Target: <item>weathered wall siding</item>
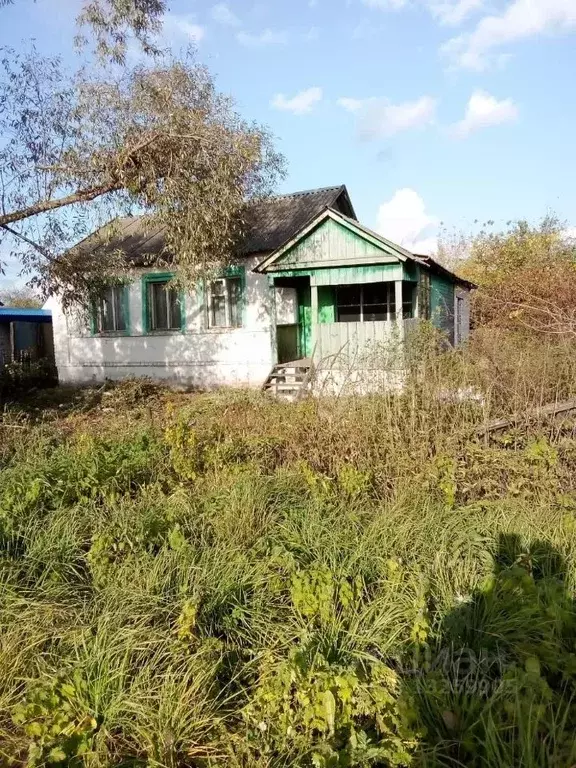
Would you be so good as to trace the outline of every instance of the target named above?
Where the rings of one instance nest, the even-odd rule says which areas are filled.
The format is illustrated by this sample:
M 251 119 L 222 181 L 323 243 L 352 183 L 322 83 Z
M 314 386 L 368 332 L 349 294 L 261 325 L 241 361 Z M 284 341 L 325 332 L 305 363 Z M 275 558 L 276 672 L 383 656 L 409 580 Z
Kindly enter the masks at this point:
M 335 304 L 336 300 L 334 288 L 329 286 L 320 286 L 318 289 L 318 323 L 331 323 L 336 321 L 336 309 Z
M 382 357 L 385 346 L 392 348 L 400 344 L 402 335 L 395 321 L 375 321 L 374 322 L 342 323 L 335 322 L 319 324 L 316 330 L 316 347 L 314 357 L 320 367 L 326 366 L 340 368 L 351 366 L 365 367 L 371 365 L 374 355 Z
M 133 280 L 129 292 L 129 336 L 92 337 L 82 317 L 65 317 L 58 301 L 52 297 L 47 307 L 52 309 L 56 360 L 60 381 L 71 383 L 84 383 L 123 378 L 129 375 L 148 376 L 187 386 L 209 387 L 218 386 L 260 386 L 272 367 L 271 320 L 271 292 L 265 275 L 254 274 L 250 271 L 258 259 L 246 260 L 246 303 L 244 313 L 244 327 L 236 329 L 211 329 L 207 327 L 207 318 L 202 290 L 185 297 L 186 331 L 166 334 L 143 334 L 142 293 L 140 274 Z
M 332 265 L 336 266 L 360 264 L 373 261 L 380 262 L 388 259 L 392 262 L 397 261 L 395 257 L 388 254 L 383 247 L 379 247 L 354 233 L 338 222 L 328 219 L 301 241 L 295 244 L 282 258 L 278 265 L 280 269 L 295 267 L 303 268 L 316 266 L 320 263 L 328 266 Z
M 367 283 L 388 282 L 402 279 L 402 267 L 399 262 L 394 264 L 386 264 L 370 266 L 352 266 L 336 268 L 326 268 L 313 270 L 310 277 L 311 285 L 319 286 L 361 284 Z
M 301 277 L 310 277 L 310 285 L 322 286 L 356 284 L 393 281 L 403 279 L 403 272 L 401 263 L 391 264 L 350 266 L 339 268 L 324 267 L 320 268 L 294 269 L 287 268 L 273 274 L 277 277 L 288 278 Z
M 455 288 L 455 299 L 454 316 L 456 322 L 456 304 L 457 298 L 462 298 L 462 314 L 460 326 L 460 334 L 455 333 L 455 339 L 455 343 L 459 344 L 468 341 L 470 329 L 471 303 L 470 305 L 471 294 L 470 290 L 458 285 Z M 455 332 L 458 330 L 455 327 Z
M 402 279 L 405 281 L 418 282 L 420 274 L 420 266 L 414 262 L 408 261 L 402 263 L 403 275 Z
M 438 275 L 431 274 L 431 317 L 433 324 L 448 334 L 449 339 L 453 344 L 454 338 L 454 284 L 445 278 Z

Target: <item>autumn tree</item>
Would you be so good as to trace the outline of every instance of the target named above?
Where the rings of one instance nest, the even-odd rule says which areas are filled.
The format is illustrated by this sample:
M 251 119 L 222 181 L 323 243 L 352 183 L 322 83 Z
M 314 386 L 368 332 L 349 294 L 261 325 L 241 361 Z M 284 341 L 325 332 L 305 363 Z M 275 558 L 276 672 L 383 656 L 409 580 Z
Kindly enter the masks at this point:
M 7 307 L 26 308 L 39 308 L 43 305 L 40 298 L 30 287 L 22 287 L 18 288 L 13 288 L 0 291 L 0 302 Z
M 79 11 L 76 19 L 79 31 L 75 42 L 82 46 L 93 42 L 100 57 L 111 59 L 119 63 L 124 63 L 128 41 L 134 38 L 146 54 L 155 54 L 159 52 L 154 39 L 161 27 L 162 17 L 166 9 L 165 0 L 86 0 L 79 4 Z M 0 0 L 0 7 L 12 5 L 15 0 Z
M 555 217 L 547 216 L 536 226 L 524 221 L 512 222 L 503 232 L 494 232 L 485 227 L 478 235 L 468 239 L 457 237 L 443 243 L 440 250 L 440 258 L 450 261 L 459 274 L 477 284 L 478 288 L 472 295 L 473 321 L 475 325 L 520 330 L 550 338 L 557 337 L 576 336 L 576 243 L 567 235 L 564 225 Z
M 32 51 L 24 56 L 5 49 L 1 63 L 0 88 L 0 245 L 19 259 L 44 292 L 59 290 L 67 301 L 82 299 L 91 285 L 117 268 L 120 254 L 101 255 L 98 259 L 78 259 L 86 252 L 69 247 L 116 214 L 132 210 L 145 214 L 149 230 L 164 230 L 164 260 L 174 264 L 182 281 L 194 281 L 201 270 L 226 261 L 243 232 L 247 204 L 271 192 L 284 166 L 265 128 L 240 118 L 230 98 L 218 92 L 210 74 L 190 53 L 178 60 L 167 55 L 133 67 L 99 67 L 67 76 L 59 59 L 45 58 Z M 113 226 L 106 231 L 113 237 Z

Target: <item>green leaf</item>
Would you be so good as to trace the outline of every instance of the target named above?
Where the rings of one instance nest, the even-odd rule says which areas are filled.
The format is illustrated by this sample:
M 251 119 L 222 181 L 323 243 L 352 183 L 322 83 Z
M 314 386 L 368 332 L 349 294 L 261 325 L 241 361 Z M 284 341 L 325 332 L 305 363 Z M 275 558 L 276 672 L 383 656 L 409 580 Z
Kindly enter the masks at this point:
M 66 758 L 66 753 L 62 749 L 58 747 L 54 747 L 49 753 L 47 759 L 47 763 L 54 763 L 63 762 Z
M 336 704 L 335 698 L 333 694 L 330 690 L 325 690 L 323 696 L 324 707 L 326 720 L 328 724 L 330 733 L 333 733 L 335 728 Z

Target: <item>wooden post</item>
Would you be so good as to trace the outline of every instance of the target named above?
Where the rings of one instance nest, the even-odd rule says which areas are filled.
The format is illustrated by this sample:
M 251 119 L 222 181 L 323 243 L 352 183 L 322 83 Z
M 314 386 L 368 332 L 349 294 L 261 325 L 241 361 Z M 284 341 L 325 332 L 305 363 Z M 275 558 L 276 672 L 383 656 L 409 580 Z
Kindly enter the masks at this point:
M 9 326 L 10 330 L 10 358 L 11 362 L 16 362 L 16 345 L 15 336 L 16 338 L 15 329 L 15 325 L 14 321 L 11 321 Z
M 268 275 L 269 296 L 270 302 L 270 324 L 271 344 L 272 362 L 274 366 L 278 363 L 277 323 L 276 308 L 276 289 L 273 275 Z
M 402 301 L 403 297 L 402 286 L 403 284 L 401 280 L 397 280 L 395 283 L 395 296 L 396 318 L 397 323 L 399 330 L 401 336 L 403 336 L 404 327 L 403 322 L 403 303 Z
M 318 339 L 318 287 L 315 285 L 311 285 L 311 342 L 310 347 L 312 351 L 312 357 L 314 352 Z

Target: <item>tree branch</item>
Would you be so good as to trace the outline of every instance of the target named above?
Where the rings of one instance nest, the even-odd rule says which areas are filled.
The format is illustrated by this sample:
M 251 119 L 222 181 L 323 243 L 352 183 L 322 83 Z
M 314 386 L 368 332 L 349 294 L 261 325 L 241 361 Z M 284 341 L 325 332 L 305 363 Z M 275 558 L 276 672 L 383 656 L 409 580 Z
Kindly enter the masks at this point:
M 55 210 L 75 203 L 86 202 L 90 201 L 110 192 L 117 191 L 123 187 L 122 183 L 117 180 L 113 180 L 101 185 L 81 190 L 61 198 L 54 200 L 47 200 L 39 201 L 30 206 L 24 208 L 4 215 L 0 215 L 0 227 L 4 228 L 8 224 L 14 223 L 36 215 Z
M 4 230 L 13 236 L 18 238 L 25 242 L 32 247 L 37 251 L 45 258 L 50 261 L 54 261 L 54 257 L 46 249 L 37 243 L 36 243 L 23 234 L 14 229 L 6 224 L 1 224 L 0 228 Z

